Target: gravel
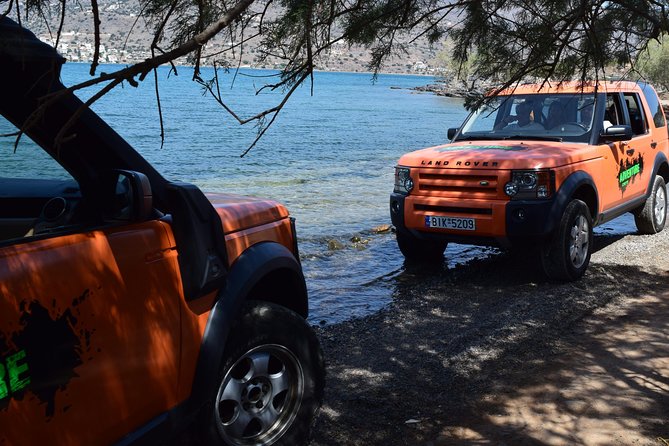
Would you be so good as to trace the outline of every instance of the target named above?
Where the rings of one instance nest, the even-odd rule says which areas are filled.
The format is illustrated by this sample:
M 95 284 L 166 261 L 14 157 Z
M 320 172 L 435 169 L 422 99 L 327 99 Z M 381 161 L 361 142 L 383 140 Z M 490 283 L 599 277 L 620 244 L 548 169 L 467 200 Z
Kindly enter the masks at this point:
M 669 311 L 669 230 L 652 236 L 598 234 L 595 238 L 595 249 L 589 269 L 581 280 L 573 283 L 555 283 L 545 280 L 537 265 L 520 253 L 500 253 L 456 267 L 407 268 L 395 278 L 392 304 L 380 312 L 364 318 L 317 329 L 329 364 L 325 403 L 315 423 L 311 445 L 556 444 L 607 444 L 589 430 L 579 435 L 575 427 L 568 429 L 571 440 L 559 433 L 564 424 L 547 434 L 546 422 L 577 418 L 573 408 L 597 403 L 597 394 L 582 402 L 580 391 L 561 410 L 553 400 L 550 405 L 538 402 L 547 387 L 591 386 L 609 376 L 594 365 L 588 381 L 574 381 L 575 364 L 597 359 L 592 352 L 614 332 L 622 341 L 629 337 L 623 321 L 652 321 L 633 328 L 639 337 L 655 335 L 662 340 L 669 326 L 664 315 Z M 634 438 L 636 444 L 657 444 L 657 438 L 669 437 L 667 418 L 669 403 L 665 393 L 645 393 L 639 397 L 650 398 L 644 410 L 616 415 L 615 420 L 628 417 L 636 423 L 620 423 L 622 431 L 606 428 L 621 445 Z M 669 385 L 669 360 L 652 367 L 662 378 L 659 385 Z M 525 413 L 534 405 L 545 413 Z M 615 342 L 603 351 L 617 351 Z M 507 424 L 495 425 L 496 416 Z M 598 421 L 608 420 L 605 410 Z M 512 419 L 510 414 L 524 413 Z M 658 348 L 669 349 L 660 342 Z

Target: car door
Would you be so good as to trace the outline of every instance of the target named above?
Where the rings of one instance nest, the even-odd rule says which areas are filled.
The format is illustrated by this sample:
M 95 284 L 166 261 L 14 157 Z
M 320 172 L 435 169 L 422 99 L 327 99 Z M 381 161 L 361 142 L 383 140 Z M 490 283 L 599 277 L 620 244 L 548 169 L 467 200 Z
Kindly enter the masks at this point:
M 24 236 L 0 239 L 0 445 L 26 444 L 91 445 L 113 443 L 177 404 L 179 354 L 181 285 L 174 243 L 169 224 L 156 218 L 141 222 L 87 223 L 68 221 Z M 16 204 L 31 197 L 12 196 Z M 66 198 L 74 209 L 83 205 Z M 93 201 L 101 197 L 84 197 Z M 13 184 L 7 178 L 2 184 Z
M 626 204 L 635 199 L 643 196 L 646 192 L 649 182 L 653 160 L 647 157 L 654 142 L 648 126 L 648 120 L 639 95 L 635 92 L 607 93 L 604 120 L 604 128 L 613 125 L 628 125 L 632 130 L 632 137 L 627 141 L 609 142 L 610 154 L 607 158 L 606 188 L 600 192 L 604 210 L 609 210 Z
M 631 127 L 633 136 L 631 140 L 622 143 L 622 151 L 618 177 L 618 185 L 623 196 L 628 200 L 643 196 L 647 190 L 653 166 L 653 161 L 651 153 L 651 147 L 654 143 L 652 134 L 649 130 L 648 120 L 638 92 L 624 92 L 623 101 L 626 123 Z

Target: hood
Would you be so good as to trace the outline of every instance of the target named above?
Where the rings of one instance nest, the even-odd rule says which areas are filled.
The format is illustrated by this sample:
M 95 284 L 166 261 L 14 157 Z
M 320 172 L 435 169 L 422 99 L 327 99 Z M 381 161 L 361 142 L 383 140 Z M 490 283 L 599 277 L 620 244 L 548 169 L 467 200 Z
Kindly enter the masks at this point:
M 289 216 L 288 210 L 281 204 L 272 200 L 258 198 L 231 194 L 217 193 L 205 193 L 205 195 L 215 208 L 220 217 L 226 234 L 270 223 L 284 219 Z
M 398 164 L 409 167 L 479 169 L 523 169 L 552 168 L 598 157 L 596 146 L 583 143 L 571 143 L 544 141 L 503 140 L 505 141 L 463 141 L 429 148 L 409 153 L 401 157 Z

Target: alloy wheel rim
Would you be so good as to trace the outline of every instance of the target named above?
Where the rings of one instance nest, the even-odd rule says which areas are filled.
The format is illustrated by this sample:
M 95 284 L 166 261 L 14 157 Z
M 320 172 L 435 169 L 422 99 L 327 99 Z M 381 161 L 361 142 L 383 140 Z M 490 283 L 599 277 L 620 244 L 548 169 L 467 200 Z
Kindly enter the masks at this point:
M 584 215 L 579 215 L 574 222 L 571 228 L 570 234 L 569 253 L 570 261 L 575 268 L 579 268 L 582 267 L 586 260 L 589 247 L 589 225 L 587 220 Z
M 654 213 L 655 221 L 658 225 L 663 223 L 663 222 L 666 217 L 666 192 L 665 188 L 658 188 L 655 194 L 655 200 Z
M 270 344 L 257 347 L 248 351 L 228 370 L 219 388 L 214 408 L 216 425 L 220 434 L 228 443 L 238 446 L 262 445 L 267 446 L 273 444 L 290 428 L 299 410 L 304 392 L 304 373 L 298 360 L 288 349 L 279 345 Z

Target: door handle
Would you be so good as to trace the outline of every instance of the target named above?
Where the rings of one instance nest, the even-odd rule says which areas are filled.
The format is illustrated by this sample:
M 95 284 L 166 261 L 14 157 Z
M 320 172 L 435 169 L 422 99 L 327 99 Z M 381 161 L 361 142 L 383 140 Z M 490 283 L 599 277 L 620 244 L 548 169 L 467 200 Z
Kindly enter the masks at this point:
M 657 146 L 657 142 L 652 141 L 650 145 L 652 149 L 655 149 Z
M 635 149 L 631 148 L 630 148 L 626 150 L 626 154 L 629 156 L 633 155 L 635 151 Z

